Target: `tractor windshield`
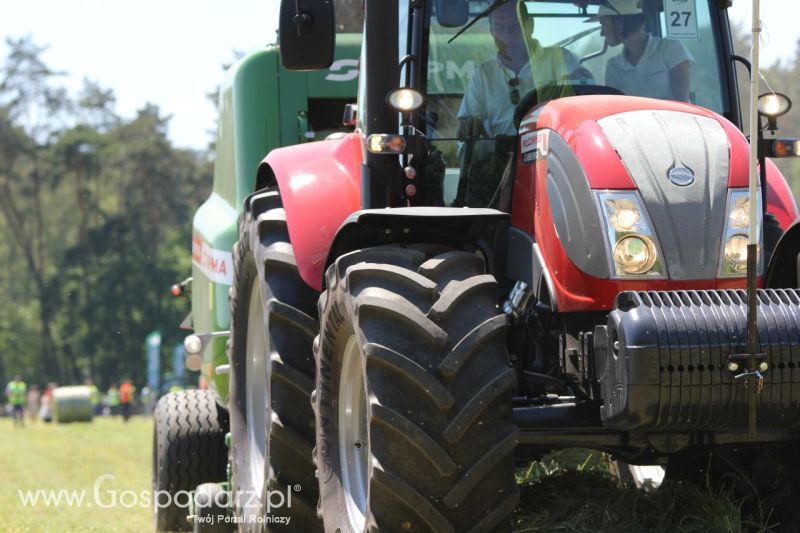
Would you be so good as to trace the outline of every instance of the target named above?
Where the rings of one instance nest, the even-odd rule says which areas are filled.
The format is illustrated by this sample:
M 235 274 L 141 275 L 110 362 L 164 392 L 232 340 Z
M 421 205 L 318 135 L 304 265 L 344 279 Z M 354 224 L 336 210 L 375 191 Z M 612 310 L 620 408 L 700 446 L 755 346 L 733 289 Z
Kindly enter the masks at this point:
M 429 11 L 425 128 L 440 167 L 445 168 L 438 204 L 501 207 L 503 176 L 514 151 L 516 130 L 513 113 L 520 104 L 528 109 L 537 102 L 583 92 L 594 86 L 609 92 L 691 102 L 722 114 L 728 110 L 723 90 L 718 38 L 706 0 L 685 0 L 665 13 L 663 0 L 615 0 L 626 12 L 625 16 L 609 16 L 608 8 L 595 5 L 579 7 L 580 1 L 508 1 L 481 18 L 490 2 L 469 2 L 469 21 L 480 18 L 459 35 L 464 26 L 446 27 L 439 24 L 435 7 Z

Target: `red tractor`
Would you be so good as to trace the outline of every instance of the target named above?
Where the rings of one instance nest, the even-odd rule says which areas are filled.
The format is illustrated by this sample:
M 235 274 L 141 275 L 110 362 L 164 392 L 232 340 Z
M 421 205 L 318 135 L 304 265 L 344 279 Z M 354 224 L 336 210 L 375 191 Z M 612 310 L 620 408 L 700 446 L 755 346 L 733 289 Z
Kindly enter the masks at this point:
M 759 137 L 761 184 L 757 197 L 747 195 L 749 143 L 743 134 L 735 65 L 748 62 L 732 53 L 726 0 L 643 1 L 561 0 L 365 0 L 365 33 L 361 59 L 356 132 L 340 138 L 272 150 L 257 169 L 256 190 L 246 201 L 236 248 L 230 344 L 232 492 L 240 524 L 276 523 L 285 516 L 297 531 L 361 532 L 366 530 L 455 532 L 509 530 L 519 491 L 514 478 L 514 465 L 559 448 L 579 446 L 603 450 L 626 464 L 659 464 L 672 476 L 715 482 L 733 471 L 769 498 L 776 520 L 800 526 L 800 461 L 795 455 L 800 424 L 800 293 L 797 288 L 798 210 L 784 178 L 765 156 L 792 153 L 797 143 Z M 286 69 L 315 69 L 330 64 L 334 31 L 333 6 L 328 0 L 284 0 L 281 7 L 280 50 Z M 610 83 L 612 64 L 627 60 L 629 76 L 640 76 L 627 44 L 614 43 L 602 17 L 635 15 L 646 44 L 640 65 L 656 64 L 645 56 L 666 42 L 687 64 L 676 81 L 670 64 L 643 73 L 671 84 L 656 97 Z M 748 350 L 746 276 L 752 212 L 757 235 L 757 353 Z M 509 68 L 494 12 L 511 3 L 517 32 L 524 37 L 525 62 Z M 471 106 L 482 98 L 503 103 L 500 118 L 481 115 L 465 135 Z M 770 125 L 788 102 L 777 94 L 762 99 Z M 276 508 L 276 491 L 290 492 L 292 505 Z M 505 78 L 491 80 L 491 68 Z

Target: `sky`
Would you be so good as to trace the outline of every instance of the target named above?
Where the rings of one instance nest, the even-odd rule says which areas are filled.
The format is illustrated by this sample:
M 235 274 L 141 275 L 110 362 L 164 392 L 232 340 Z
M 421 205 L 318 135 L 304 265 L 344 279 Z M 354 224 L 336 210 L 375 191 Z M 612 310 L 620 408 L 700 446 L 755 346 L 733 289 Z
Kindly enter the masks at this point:
M 42 57 L 51 68 L 69 74 L 60 81 L 74 93 L 80 89 L 85 77 L 113 90 L 117 99 L 116 111 L 124 117 L 132 117 L 146 103 L 158 104 L 162 113 L 171 115 L 169 137 L 177 146 L 198 149 L 205 149 L 214 134 L 216 111 L 206 95 L 215 89 L 223 76 L 222 65 L 231 62 L 235 51 L 248 52 L 274 42 L 279 0 L 0 0 L 0 57 L 6 57 L 5 39 L 31 35 L 36 44 L 50 46 Z M 786 9 L 797 4 L 797 0 L 761 0 L 761 17 L 764 27 L 761 61 L 771 64 L 783 57 L 793 57 L 800 31 L 795 13 L 787 17 Z M 730 17 L 749 29 L 752 5 L 748 0 L 735 0 Z

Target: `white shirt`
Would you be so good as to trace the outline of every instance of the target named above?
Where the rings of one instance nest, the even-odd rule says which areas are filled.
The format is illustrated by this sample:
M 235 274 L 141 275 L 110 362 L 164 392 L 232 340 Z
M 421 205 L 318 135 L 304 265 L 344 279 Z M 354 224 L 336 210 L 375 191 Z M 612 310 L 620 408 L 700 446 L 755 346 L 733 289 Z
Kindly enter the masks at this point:
M 516 133 L 513 123 L 513 116 L 516 105 L 511 102 L 511 94 L 514 88 L 508 82 L 518 76 L 513 70 L 502 64 L 500 59 L 497 57 L 480 65 L 467 86 L 458 114 L 458 118 L 474 117 L 483 119 L 483 125 L 490 137 L 501 135 L 512 135 Z M 516 86 L 520 100 L 534 88 L 550 84 L 558 84 L 569 78 L 569 74 L 579 68 L 579 63 L 572 54 L 556 47 L 541 47 L 535 39 L 533 59 L 535 72 L 531 73 L 531 63 L 525 63 L 518 75 L 519 81 Z
M 670 76 L 670 70 L 676 66 L 688 60 L 691 66 L 696 62 L 683 43 L 672 39 L 663 39 L 648 34 L 648 41 L 642 56 L 636 65 L 632 65 L 624 56 L 624 52 L 609 59 L 605 72 L 605 85 L 616 88 L 628 95 L 674 100 Z

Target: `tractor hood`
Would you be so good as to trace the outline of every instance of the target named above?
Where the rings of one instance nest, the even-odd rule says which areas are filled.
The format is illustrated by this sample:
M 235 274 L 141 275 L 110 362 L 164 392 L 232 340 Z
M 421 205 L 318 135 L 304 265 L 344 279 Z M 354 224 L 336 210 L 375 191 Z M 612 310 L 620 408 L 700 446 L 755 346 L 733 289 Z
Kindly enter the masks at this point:
M 724 179 L 729 187 L 747 187 L 748 169 L 748 144 L 742 133 L 725 118 L 707 109 L 686 103 L 628 96 L 590 95 L 552 100 L 529 114 L 521 124 L 521 133 L 538 129 L 549 129 L 559 134 L 576 154 L 591 189 L 627 189 L 638 188 L 633 175 L 638 169 L 637 159 L 641 156 L 661 167 L 665 165 L 676 166 L 702 156 L 704 148 L 709 148 L 716 153 L 723 154 L 727 161 L 725 168 L 715 167 L 713 179 Z
M 586 274 L 605 279 L 616 277 L 602 222 L 587 213 L 596 211 L 595 194 L 599 191 L 636 190 L 651 223 L 665 271 L 663 278 L 670 280 L 712 280 L 717 277 L 730 188 L 746 187 L 748 146 L 742 134 L 724 118 L 710 111 L 688 104 L 625 96 L 582 96 L 550 101 L 528 116 L 521 126 L 530 130 L 549 130 L 546 193 L 557 237 L 573 264 Z

